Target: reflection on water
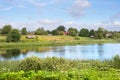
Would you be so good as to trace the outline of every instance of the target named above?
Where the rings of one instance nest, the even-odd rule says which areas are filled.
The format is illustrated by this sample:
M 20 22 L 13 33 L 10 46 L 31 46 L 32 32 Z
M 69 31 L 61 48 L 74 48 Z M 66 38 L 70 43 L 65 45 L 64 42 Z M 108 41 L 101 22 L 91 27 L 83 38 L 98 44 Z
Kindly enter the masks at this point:
M 1 57 L 4 57 L 6 59 L 13 57 L 18 57 L 20 54 L 21 53 L 19 49 L 7 49 L 6 52 L 7 53 L 1 54 Z
M 83 45 L 69 46 L 65 46 L 49 47 L 41 47 L 29 48 L 11 49 L 0 49 L 0 60 L 19 60 L 23 59 L 27 57 L 33 56 L 37 56 L 41 58 L 51 57 L 55 56 L 57 57 L 61 57 L 69 59 L 100 59 L 98 60 L 110 59 L 117 54 L 119 54 L 120 56 L 120 44 L 91 44 L 87 45 Z

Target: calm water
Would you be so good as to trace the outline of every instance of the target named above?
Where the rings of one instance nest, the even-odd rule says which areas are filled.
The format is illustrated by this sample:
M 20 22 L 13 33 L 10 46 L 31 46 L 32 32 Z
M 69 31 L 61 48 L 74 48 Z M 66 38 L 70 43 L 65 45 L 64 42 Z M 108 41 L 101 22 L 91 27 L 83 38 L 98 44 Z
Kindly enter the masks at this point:
M 62 57 L 68 59 L 100 59 L 98 60 L 110 59 L 114 56 L 118 54 L 119 56 L 120 54 L 120 44 L 90 44 L 88 45 L 81 45 L 69 46 L 65 46 L 49 47 L 44 47 L 30 48 L 26 49 L 28 48 L 24 49 L 26 48 L 22 49 L 4 49 L 0 50 L 0 60 L 20 60 L 26 58 L 26 57 L 37 56 L 41 58 L 51 57 L 55 56 L 56 57 Z

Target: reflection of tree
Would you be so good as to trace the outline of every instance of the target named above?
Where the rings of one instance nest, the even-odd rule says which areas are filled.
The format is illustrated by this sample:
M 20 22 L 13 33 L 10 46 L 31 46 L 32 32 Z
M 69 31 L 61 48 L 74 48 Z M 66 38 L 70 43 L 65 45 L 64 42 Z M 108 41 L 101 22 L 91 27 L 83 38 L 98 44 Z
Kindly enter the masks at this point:
M 38 47 L 33 49 L 35 50 L 33 51 L 38 52 L 45 52 L 51 50 L 51 48 L 49 47 Z
M 20 49 L 8 49 L 7 48 L 6 53 L 0 55 L 3 57 L 7 59 L 10 58 L 19 56 L 21 52 L 20 53 Z
M 100 58 L 103 58 L 104 50 L 104 45 L 102 44 L 98 44 L 98 53 Z

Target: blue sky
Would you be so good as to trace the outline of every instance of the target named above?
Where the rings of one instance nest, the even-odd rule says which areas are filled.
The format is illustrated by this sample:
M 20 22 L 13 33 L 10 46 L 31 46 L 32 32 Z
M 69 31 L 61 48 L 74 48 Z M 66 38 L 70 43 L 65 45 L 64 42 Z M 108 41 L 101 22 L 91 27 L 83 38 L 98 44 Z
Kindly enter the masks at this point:
M 34 30 L 40 27 L 45 27 L 43 28 L 51 30 L 53 29 L 60 25 L 64 25 L 66 28 L 73 27 L 80 29 L 84 27 L 90 29 L 96 29 L 99 27 L 104 27 L 105 29 L 114 30 L 120 30 L 120 4 L 119 6 L 120 0 L 0 0 L 0 28 L 6 24 L 10 24 L 15 28 L 21 29 L 23 27 L 27 27 L 28 30 Z

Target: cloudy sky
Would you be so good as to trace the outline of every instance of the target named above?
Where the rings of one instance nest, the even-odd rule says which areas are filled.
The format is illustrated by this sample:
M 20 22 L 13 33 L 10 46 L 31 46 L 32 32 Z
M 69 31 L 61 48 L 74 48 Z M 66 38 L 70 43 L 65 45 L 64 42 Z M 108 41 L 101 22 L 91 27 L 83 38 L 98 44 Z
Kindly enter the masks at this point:
M 23 27 L 27 27 L 28 30 L 35 30 L 39 27 L 43 27 L 46 29 L 52 30 L 53 29 L 60 25 L 64 25 L 66 28 L 73 27 L 80 29 L 84 27 L 90 29 L 96 29 L 100 26 L 110 30 L 119 30 L 120 32 L 120 0 L 0 0 L 0 28 L 6 24 L 10 24 L 15 28 L 21 29 Z

